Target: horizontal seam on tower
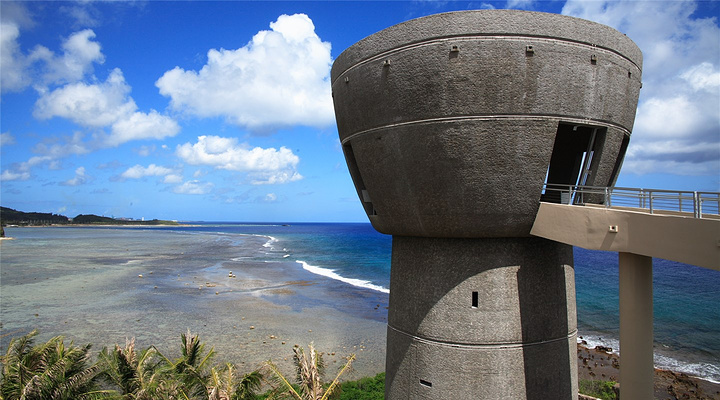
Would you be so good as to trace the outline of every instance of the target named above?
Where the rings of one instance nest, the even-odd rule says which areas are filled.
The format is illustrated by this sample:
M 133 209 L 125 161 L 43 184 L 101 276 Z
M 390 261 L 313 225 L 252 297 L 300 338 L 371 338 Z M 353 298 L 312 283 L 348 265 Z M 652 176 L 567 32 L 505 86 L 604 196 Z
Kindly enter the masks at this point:
M 462 34 L 437 37 L 419 41 L 389 49 L 358 61 L 343 70 L 331 83 L 333 86 L 338 79 L 349 71 L 364 64 L 386 57 L 391 54 L 438 43 L 449 40 L 466 39 L 480 38 L 485 39 L 501 39 L 505 38 L 512 39 L 523 39 L 555 41 L 571 43 L 571 44 L 603 50 L 615 54 L 633 65 L 640 71 L 640 67 L 631 58 L 611 48 L 587 42 L 565 38 L 559 38 L 550 36 L 521 34 L 485 34 L 479 33 L 474 35 Z
M 385 125 L 368 129 L 351 134 L 342 140 L 342 144 L 346 144 L 349 141 L 358 137 L 375 132 L 398 127 L 427 124 L 442 122 L 468 121 L 479 120 L 516 119 L 538 120 L 553 119 L 557 119 L 568 122 L 572 122 L 584 125 L 597 125 L 616 128 L 622 130 L 626 136 L 630 136 L 630 131 L 620 125 L 606 121 L 591 119 L 549 114 L 548 115 L 530 114 L 489 114 L 485 115 L 464 116 L 448 117 L 442 117 L 416 120 Z
M 572 331 L 566 336 L 546 340 L 531 342 L 508 342 L 492 344 L 467 344 L 444 341 L 426 338 L 409 333 L 394 327 L 388 323 L 388 328 L 403 335 L 424 343 L 450 347 L 474 349 L 520 348 L 545 344 L 565 341 L 577 335 L 578 331 L 576 329 Z

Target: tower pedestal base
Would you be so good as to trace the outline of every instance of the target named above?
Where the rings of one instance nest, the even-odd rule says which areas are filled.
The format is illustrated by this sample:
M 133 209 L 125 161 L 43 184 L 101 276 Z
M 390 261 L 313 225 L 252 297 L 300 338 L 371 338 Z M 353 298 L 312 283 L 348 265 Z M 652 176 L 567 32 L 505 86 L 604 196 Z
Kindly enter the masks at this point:
M 388 322 L 386 377 L 386 399 L 506 399 L 577 399 L 576 318 L 574 277 L 572 247 L 538 238 L 459 239 L 404 237 L 394 236 L 393 240 L 390 302 Z

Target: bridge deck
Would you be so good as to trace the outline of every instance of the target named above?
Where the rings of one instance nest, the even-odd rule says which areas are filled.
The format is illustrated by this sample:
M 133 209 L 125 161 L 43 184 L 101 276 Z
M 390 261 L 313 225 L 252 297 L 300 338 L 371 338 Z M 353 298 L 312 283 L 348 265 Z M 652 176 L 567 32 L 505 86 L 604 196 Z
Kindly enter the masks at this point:
M 680 213 L 660 213 L 650 214 L 641 210 L 637 211 L 630 208 L 608 208 L 601 206 L 581 206 L 546 203 L 542 202 L 531 231 L 532 235 L 592 250 L 605 250 L 635 254 L 671 260 L 713 269 L 720 270 L 720 218 L 693 218 L 691 212 L 688 217 Z

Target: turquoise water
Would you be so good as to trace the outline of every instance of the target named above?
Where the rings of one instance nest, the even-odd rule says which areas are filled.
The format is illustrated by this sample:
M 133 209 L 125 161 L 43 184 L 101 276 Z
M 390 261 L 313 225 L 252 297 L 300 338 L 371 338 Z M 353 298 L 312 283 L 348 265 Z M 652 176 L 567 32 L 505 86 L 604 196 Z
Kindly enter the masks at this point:
M 390 272 L 391 237 L 377 233 L 369 224 L 289 224 L 192 223 L 196 226 L 145 229 L 131 228 L 96 229 L 90 228 L 43 229 L 39 228 L 8 228 L 7 234 L 18 239 L 2 243 L 1 269 L 3 334 L 29 327 L 38 317 L 32 316 L 39 307 L 77 307 L 75 318 L 80 319 L 85 315 L 122 313 L 124 318 L 90 317 L 86 324 L 97 324 L 96 329 L 124 332 L 122 325 L 132 321 L 140 331 L 151 332 L 159 319 L 147 318 L 147 314 L 160 309 L 176 318 L 185 318 L 184 310 L 203 307 L 208 298 L 186 297 L 176 295 L 159 305 L 154 291 L 126 282 L 129 270 L 147 271 L 146 264 L 151 261 L 156 271 L 154 285 L 178 291 L 183 278 L 190 281 L 195 271 L 220 275 L 237 263 L 249 261 L 255 263 L 273 262 L 305 279 L 326 283 L 329 296 L 297 299 L 277 298 L 276 304 L 292 307 L 307 302 L 342 311 L 350 310 L 362 318 L 385 322 Z M 664 260 L 654 259 L 654 322 L 656 367 L 676 370 L 720 383 L 720 272 Z M 579 335 L 591 345 L 602 344 L 617 350 L 619 333 L 618 302 L 618 262 L 616 253 L 587 250 L 576 248 L 574 252 Z M 35 284 L 39 297 L 14 295 L 13 287 L 28 291 Z M 56 293 L 65 293 L 49 300 L 43 281 L 53 282 Z M 63 321 L 53 321 L 46 328 L 61 332 Z M 103 278 L 102 296 L 97 296 L 95 277 Z M 0 338 L 0 344 L 5 345 L 7 338 Z M 13 297 L 23 298 L 22 302 L 13 301 Z

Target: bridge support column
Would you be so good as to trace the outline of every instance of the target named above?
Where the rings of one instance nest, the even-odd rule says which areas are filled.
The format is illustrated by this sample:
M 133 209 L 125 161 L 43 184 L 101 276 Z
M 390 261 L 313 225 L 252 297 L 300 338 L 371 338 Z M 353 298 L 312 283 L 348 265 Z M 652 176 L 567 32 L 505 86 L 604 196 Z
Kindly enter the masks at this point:
M 619 259 L 620 346 L 621 356 L 620 378 L 621 399 L 652 400 L 654 395 L 653 380 L 654 375 L 653 352 L 653 306 L 652 273 L 652 258 L 631 253 L 619 252 Z

